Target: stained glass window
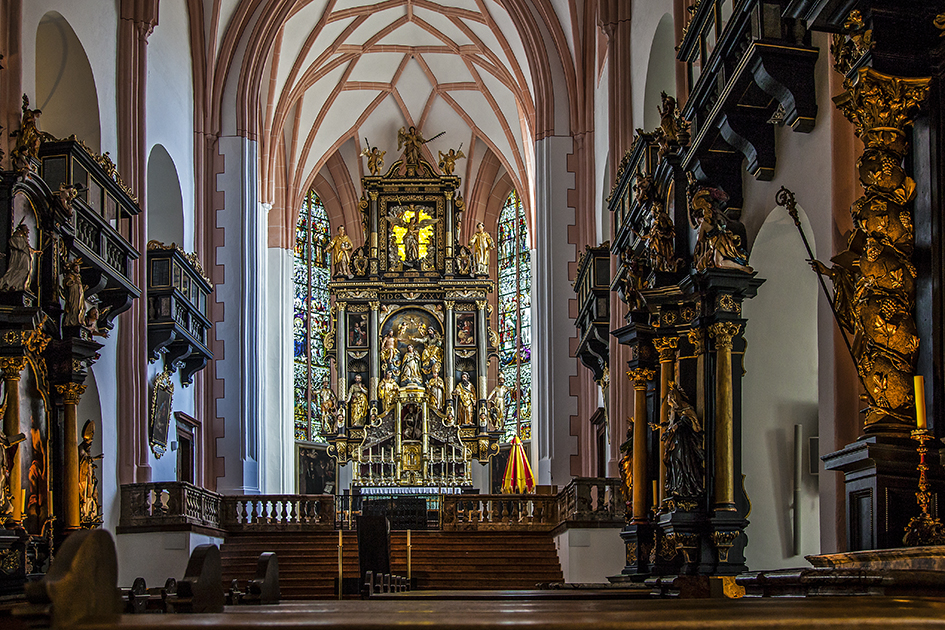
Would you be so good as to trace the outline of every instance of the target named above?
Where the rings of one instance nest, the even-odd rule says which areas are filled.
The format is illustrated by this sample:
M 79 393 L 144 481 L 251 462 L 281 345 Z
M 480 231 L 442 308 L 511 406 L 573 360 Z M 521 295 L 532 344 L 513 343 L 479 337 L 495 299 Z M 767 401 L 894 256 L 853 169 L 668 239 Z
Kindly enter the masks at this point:
M 511 392 L 505 426 L 505 440 L 509 442 L 516 433 L 526 442 L 531 436 L 531 270 L 528 228 L 522 203 L 516 192 L 512 191 L 506 201 L 500 214 L 497 233 L 498 239 L 498 309 L 500 373 L 504 375 L 506 385 Z
M 325 249 L 330 236 L 330 227 L 325 208 L 312 190 L 303 201 L 297 226 L 293 275 L 294 279 L 294 435 L 296 440 L 321 441 L 321 421 L 317 396 L 323 377 L 330 377 L 328 358 L 324 344 L 324 334 L 330 329 L 330 301 L 328 287 L 330 277 L 329 256 Z

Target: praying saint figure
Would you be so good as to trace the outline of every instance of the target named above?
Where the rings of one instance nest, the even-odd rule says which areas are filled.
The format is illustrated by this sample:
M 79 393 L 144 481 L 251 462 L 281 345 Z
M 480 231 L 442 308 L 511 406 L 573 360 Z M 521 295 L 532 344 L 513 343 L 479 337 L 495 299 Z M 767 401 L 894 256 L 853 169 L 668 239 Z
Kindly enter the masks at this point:
M 495 249 L 495 244 L 490 234 L 485 232 L 483 222 L 477 222 L 476 231 L 470 240 L 469 247 L 473 254 L 475 265 L 475 273 L 478 275 L 489 275 L 490 251 Z
M 0 279 L 0 291 L 23 291 L 28 289 L 32 273 L 33 255 L 41 251 L 32 249 L 29 242 L 29 227 L 22 223 L 17 226 L 9 240 L 9 255 L 6 272 Z
M 476 392 L 474 386 L 470 382 L 468 372 L 463 372 L 460 383 L 457 384 L 452 394 L 456 398 L 457 416 L 457 422 L 461 425 L 470 425 L 476 422 L 474 413 L 476 401 Z
M 337 235 L 330 240 L 326 248 L 331 255 L 334 266 L 334 276 L 340 275 L 352 277 L 351 269 L 350 265 L 351 261 L 351 253 L 353 249 L 353 243 L 346 234 L 344 226 L 338 226 Z

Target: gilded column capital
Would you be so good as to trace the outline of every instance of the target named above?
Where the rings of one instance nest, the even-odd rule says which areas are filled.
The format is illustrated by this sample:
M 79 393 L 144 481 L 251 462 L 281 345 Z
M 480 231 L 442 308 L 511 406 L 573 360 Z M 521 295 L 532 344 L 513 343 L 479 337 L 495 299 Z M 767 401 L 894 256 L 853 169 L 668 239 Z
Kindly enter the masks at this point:
M 637 368 L 627 372 L 628 379 L 632 381 L 635 389 L 646 389 L 649 381 L 653 380 L 656 376 L 656 372 L 654 369 L 646 368 Z
M 687 336 L 689 343 L 693 346 L 695 355 L 701 355 L 705 353 L 705 333 L 703 329 L 699 328 L 688 331 Z
M 486 310 L 487 306 L 487 304 L 486 300 L 476 300 L 476 305 L 478 310 Z
M 25 366 L 25 358 L 21 357 L 0 357 L 0 370 L 2 370 L 4 380 L 19 380 L 21 373 Z
M 455 306 L 455 301 L 453 300 L 445 300 L 444 303 L 444 308 L 447 310 L 454 310 Z
M 78 404 L 87 387 L 82 384 L 69 382 L 71 383 L 68 383 L 55 386 L 56 390 L 63 398 L 64 404 Z
M 378 197 L 378 192 L 376 191 L 368 191 L 368 195 L 369 195 L 371 201 L 377 201 Z
M 444 195 L 447 200 L 452 200 L 453 198 L 454 192 L 451 190 L 444 192 Z
M 674 336 L 654 339 L 653 343 L 659 354 L 659 359 L 660 363 L 671 362 L 675 361 L 679 338 Z
M 741 332 L 742 325 L 734 322 L 718 322 L 709 327 L 710 336 L 716 340 L 717 348 L 731 350 L 733 346 L 733 339 Z
M 862 138 L 868 147 L 878 142 L 885 144 L 892 144 L 874 136 L 874 131 L 889 131 L 896 130 L 900 133 L 911 125 L 914 117 L 928 96 L 931 78 L 927 77 L 913 78 L 902 78 L 884 74 L 869 67 L 860 68 L 854 78 L 844 80 L 845 91 L 833 99 L 837 107 L 854 125 L 856 135 Z
M 369 307 L 371 311 L 378 311 L 380 307 L 380 302 L 376 300 L 372 300 L 374 301 L 369 301 Z

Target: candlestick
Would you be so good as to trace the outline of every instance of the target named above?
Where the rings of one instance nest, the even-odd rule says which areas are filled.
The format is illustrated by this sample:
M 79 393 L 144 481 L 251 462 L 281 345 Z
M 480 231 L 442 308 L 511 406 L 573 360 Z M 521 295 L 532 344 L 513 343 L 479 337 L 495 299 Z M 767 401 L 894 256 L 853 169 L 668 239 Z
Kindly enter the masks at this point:
M 902 542 L 906 546 L 917 546 L 940 545 L 945 544 L 945 533 L 941 522 L 936 518 L 932 518 L 929 509 L 931 498 L 927 476 L 928 465 L 926 463 L 926 456 L 928 449 L 925 443 L 933 439 L 933 435 L 927 429 L 917 429 L 910 434 L 918 443 L 919 463 L 917 469 L 919 473 L 918 490 L 916 497 L 920 510 L 920 514 L 910 520 L 906 527 Z
M 914 379 L 916 410 L 917 429 L 922 430 L 927 429 L 926 409 L 924 391 L 924 377 L 921 375 L 915 375 Z

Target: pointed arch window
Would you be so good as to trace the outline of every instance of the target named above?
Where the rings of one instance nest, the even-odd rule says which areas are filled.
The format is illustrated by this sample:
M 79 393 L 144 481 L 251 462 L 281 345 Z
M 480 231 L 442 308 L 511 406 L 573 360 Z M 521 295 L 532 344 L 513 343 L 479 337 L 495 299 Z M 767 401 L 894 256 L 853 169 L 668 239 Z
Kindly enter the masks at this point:
M 517 432 L 521 440 L 527 441 L 531 435 L 531 264 L 528 228 L 523 205 L 515 190 L 509 194 L 500 214 L 497 233 L 498 259 L 498 280 L 499 369 L 510 392 L 505 425 L 505 440 L 510 441 Z
M 330 277 L 330 262 L 326 247 L 331 231 L 325 208 L 313 190 L 304 199 L 297 224 L 293 275 L 294 279 L 294 436 L 296 440 L 311 441 L 322 441 L 317 396 L 323 377 L 330 377 L 328 357 L 324 343 L 324 334 L 330 329 L 330 299 L 328 288 Z

